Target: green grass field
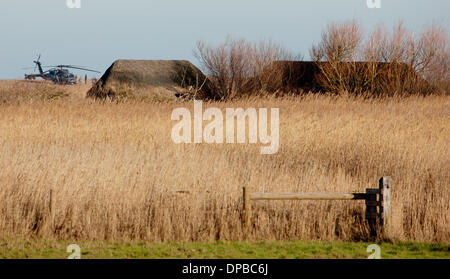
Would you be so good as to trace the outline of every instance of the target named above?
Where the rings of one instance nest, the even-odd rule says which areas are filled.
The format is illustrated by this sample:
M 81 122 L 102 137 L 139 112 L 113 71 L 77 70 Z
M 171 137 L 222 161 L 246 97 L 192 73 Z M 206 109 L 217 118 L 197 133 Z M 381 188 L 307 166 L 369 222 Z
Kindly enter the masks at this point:
M 369 255 L 367 248 L 371 243 L 322 242 L 308 241 L 300 241 L 278 242 L 273 241 L 255 242 L 176 243 L 112 242 L 77 242 L 81 249 L 81 259 L 217 259 L 342 259 L 367 259 Z M 65 259 L 71 254 L 66 252 L 67 246 L 73 242 L 61 241 L 45 241 L 41 240 L 31 241 L 0 241 L 0 259 Z M 450 259 L 450 245 L 444 244 L 401 242 L 397 243 L 378 243 L 381 249 L 381 259 Z

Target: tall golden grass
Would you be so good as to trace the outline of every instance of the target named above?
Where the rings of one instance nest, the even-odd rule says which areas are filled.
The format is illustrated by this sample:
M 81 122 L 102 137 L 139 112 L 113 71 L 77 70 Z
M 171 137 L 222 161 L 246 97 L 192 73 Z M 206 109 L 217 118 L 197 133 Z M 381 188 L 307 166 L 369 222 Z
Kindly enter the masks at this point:
M 239 240 L 244 238 L 241 222 L 242 186 L 249 186 L 253 191 L 300 192 L 364 192 L 365 188 L 376 187 L 379 176 L 390 175 L 393 181 L 392 197 L 393 227 L 390 238 L 395 240 L 433 241 L 450 242 L 450 194 L 449 190 L 450 164 L 449 141 L 450 99 L 445 96 L 370 99 L 342 96 L 307 95 L 302 97 L 254 98 L 216 103 L 205 103 L 203 107 L 280 107 L 280 151 L 275 155 L 259 155 L 259 145 L 241 144 L 210 145 L 206 144 L 176 145 L 171 140 L 171 129 L 175 123 L 169 119 L 173 108 L 182 106 L 192 108 L 193 103 L 100 103 L 89 100 L 62 100 L 0 105 L 0 238 L 47 238 L 93 240 L 194 241 Z M 289 239 L 360 240 L 368 236 L 368 229 L 364 221 L 364 202 L 334 201 L 294 202 L 255 202 L 250 239 L 285 240 Z M 49 190 L 54 188 L 56 203 L 56 223 L 51 225 L 49 213 Z
M 55 84 L 50 81 L 34 80 L 0 80 L 0 104 L 13 104 L 28 103 L 28 104 L 45 101 L 66 100 L 82 100 L 86 97 L 86 93 L 93 84 L 80 84 L 69 86 Z

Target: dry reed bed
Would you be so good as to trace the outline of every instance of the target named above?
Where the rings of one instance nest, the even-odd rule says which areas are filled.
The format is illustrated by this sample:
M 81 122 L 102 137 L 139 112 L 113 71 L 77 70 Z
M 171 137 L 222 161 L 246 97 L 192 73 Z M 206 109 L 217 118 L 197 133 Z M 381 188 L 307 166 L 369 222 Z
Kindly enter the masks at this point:
M 241 224 L 241 187 L 247 185 L 258 191 L 320 192 L 364 192 L 365 188 L 376 187 L 378 178 L 386 174 L 393 177 L 393 230 L 391 239 L 450 242 L 449 147 L 450 98 L 446 97 L 416 97 L 375 100 L 310 95 L 303 97 L 276 99 L 268 98 L 203 105 L 221 107 L 280 107 L 280 149 L 277 155 L 259 155 L 259 145 L 175 145 L 169 136 L 173 123 L 170 118 L 173 107 L 186 106 L 192 108 L 192 104 L 133 103 L 55 102 L 0 106 L 0 238 L 33 237 L 73 239 L 129 239 L 155 241 L 188 241 L 237 240 L 243 238 Z M 364 202 L 334 201 L 255 203 L 252 239 L 291 239 L 354 240 L 365 239 Z M 56 191 L 56 225 L 52 228 L 49 222 L 48 198 L 51 187 Z

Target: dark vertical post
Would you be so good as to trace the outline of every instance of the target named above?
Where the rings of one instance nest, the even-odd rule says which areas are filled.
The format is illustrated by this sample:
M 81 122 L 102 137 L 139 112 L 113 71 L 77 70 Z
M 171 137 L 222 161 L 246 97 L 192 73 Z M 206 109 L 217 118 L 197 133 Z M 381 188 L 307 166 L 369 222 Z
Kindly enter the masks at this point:
M 377 200 L 377 196 L 379 193 L 379 189 L 370 189 L 370 188 L 365 190 L 367 195 L 366 200 L 366 219 L 368 222 L 370 230 L 370 234 L 372 238 L 376 236 L 377 228 L 377 221 L 378 217 L 377 208 L 378 203 Z

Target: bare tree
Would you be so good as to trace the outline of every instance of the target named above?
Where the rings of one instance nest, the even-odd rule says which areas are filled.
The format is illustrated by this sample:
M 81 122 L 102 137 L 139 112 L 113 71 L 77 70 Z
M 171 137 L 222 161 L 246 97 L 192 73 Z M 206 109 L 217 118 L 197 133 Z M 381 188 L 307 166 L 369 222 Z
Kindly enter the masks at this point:
M 329 24 L 323 34 L 320 42 L 311 48 L 310 54 L 320 70 L 319 82 L 325 90 L 338 93 L 345 91 L 353 93 L 369 93 L 373 95 L 429 93 L 432 89 L 431 83 L 448 83 L 449 51 L 448 46 L 449 38 L 445 30 L 437 25 L 432 26 L 424 29 L 419 37 L 412 32 L 407 30 L 402 22 L 398 23 L 390 34 L 382 25 L 376 27 L 366 41 L 358 21 L 346 21 L 346 22 Z
M 427 79 L 431 83 L 436 86 L 442 86 L 444 90 L 448 93 L 450 80 L 450 44 L 449 46 L 450 39 L 448 34 L 444 28 L 434 23 L 433 25 L 424 29 L 418 42 L 417 53 L 418 57 L 413 67 Z
M 253 43 L 243 39 L 234 39 L 228 36 L 224 43 L 217 46 L 212 46 L 202 41 L 197 42 L 197 48 L 194 54 L 199 61 L 209 77 L 212 85 L 215 97 L 222 100 L 237 97 L 246 94 L 251 94 L 264 89 L 265 82 L 269 77 L 261 74 L 265 68 L 275 61 L 286 59 L 291 59 L 292 55 L 282 46 L 271 41 L 261 41 L 257 43 Z
M 360 86 L 361 81 L 355 73 L 359 70 L 356 61 L 360 60 L 360 51 L 362 47 L 363 37 L 363 31 L 356 20 L 339 23 L 332 23 L 327 26 L 326 30 L 322 33 L 322 37 L 320 42 L 312 47 L 310 53 L 312 58 L 317 64 L 320 70 L 320 75 L 318 78 L 321 87 L 328 91 L 337 92 L 347 91 L 352 92 L 356 91 Z

